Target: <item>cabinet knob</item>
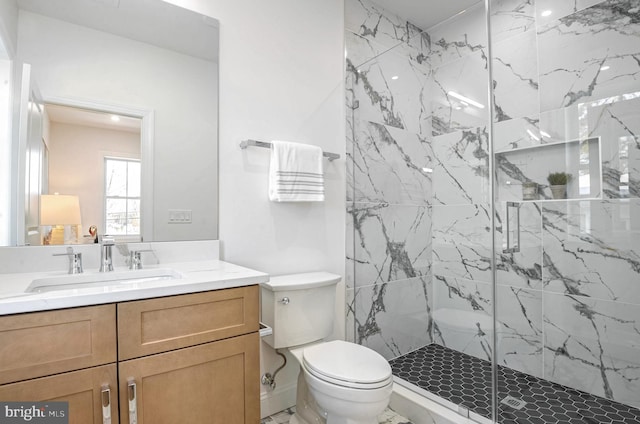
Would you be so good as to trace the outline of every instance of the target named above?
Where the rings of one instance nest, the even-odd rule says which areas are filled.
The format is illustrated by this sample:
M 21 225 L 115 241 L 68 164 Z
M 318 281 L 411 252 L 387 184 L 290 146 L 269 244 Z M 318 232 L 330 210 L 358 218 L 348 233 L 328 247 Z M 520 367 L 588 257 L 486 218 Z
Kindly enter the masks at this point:
M 288 305 L 290 303 L 290 299 L 287 297 L 284 297 L 278 301 L 284 305 Z

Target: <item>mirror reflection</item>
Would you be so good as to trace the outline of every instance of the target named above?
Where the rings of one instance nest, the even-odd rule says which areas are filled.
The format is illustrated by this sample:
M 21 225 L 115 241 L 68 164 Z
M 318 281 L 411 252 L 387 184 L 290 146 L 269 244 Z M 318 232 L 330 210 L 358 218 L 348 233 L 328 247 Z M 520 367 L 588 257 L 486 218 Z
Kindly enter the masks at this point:
M 1 179 L 10 181 L 10 197 L 0 200 L 1 233 L 0 245 L 32 245 L 94 242 L 89 228 L 97 227 L 97 235 L 112 235 L 119 241 L 163 241 L 217 239 L 218 21 L 158 0 L 15 0 L 17 14 L 1 17 L 4 28 L 16 27 L 15 38 L 3 34 L 3 40 L 12 69 L 11 85 L 14 100 L 11 115 L 12 129 L 10 140 L 11 169 L 2 171 Z M 73 197 L 73 207 L 52 215 L 51 208 Z

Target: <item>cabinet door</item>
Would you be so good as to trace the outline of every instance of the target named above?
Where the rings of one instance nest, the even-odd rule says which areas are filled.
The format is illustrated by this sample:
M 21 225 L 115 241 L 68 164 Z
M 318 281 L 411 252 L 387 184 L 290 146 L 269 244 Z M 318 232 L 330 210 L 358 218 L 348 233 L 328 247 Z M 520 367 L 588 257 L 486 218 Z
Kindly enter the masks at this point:
M 137 422 L 129 417 L 135 413 L 138 424 L 174 424 L 178 423 L 201 424 L 255 424 L 260 421 L 259 406 L 259 333 L 250 334 L 119 363 L 121 424 Z
M 257 285 L 206 292 L 127 302 L 118 304 L 118 348 L 120 361 L 178 349 L 259 331 L 259 294 Z
M 117 371 L 116 363 L 108 365 L 15 383 L 0 386 L 0 400 L 5 401 L 64 401 L 69 402 L 69 424 L 109 424 L 118 422 Z M 103 409 L 106 416 L 103 417 Z
M 0 317 L 0 384 L 16 382 L 49 375 L 116 362 L 116 314 L 114 305 L 96 306 L 4 316 Z

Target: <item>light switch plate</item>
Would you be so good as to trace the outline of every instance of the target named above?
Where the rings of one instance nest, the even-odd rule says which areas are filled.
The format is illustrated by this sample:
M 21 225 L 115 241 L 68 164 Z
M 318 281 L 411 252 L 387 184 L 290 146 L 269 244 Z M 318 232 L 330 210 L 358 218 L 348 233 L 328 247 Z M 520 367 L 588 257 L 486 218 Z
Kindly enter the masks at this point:
M 192 210 L 170 209 L 168 212 L 168 223 L 173 224 L 188 224 L 192 223 Z

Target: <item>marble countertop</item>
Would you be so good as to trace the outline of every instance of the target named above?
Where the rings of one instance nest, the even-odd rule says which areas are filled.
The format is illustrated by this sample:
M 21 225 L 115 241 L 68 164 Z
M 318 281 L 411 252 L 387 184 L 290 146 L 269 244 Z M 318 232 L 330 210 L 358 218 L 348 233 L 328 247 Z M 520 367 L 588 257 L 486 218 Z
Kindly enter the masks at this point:
M 166 263 L 161 265 L 145 267 L 143 271 L 156 269 L 170 270 L 181 277 L 176 279 L 149 281 L 142 280 L 131 283 L 109 282 L 97 287 L 67 288 L 38 293 L 25 292 L 34 280 L 68 276 L 67 272 L 43 272 L 4 274 L 0 275 L 0 315 L 49 310 L 109 303 L 214 290 L 258 284 L 269 281 L 268 274 L 218 260 L 205 260 L 190 262 Z M 106 273 L 86 272 L 78 275 L 86 277 L 103 277 Z M 123 267 L 113 269 L 117 275 L 136 272 Z

